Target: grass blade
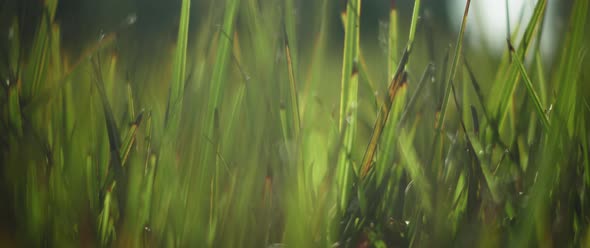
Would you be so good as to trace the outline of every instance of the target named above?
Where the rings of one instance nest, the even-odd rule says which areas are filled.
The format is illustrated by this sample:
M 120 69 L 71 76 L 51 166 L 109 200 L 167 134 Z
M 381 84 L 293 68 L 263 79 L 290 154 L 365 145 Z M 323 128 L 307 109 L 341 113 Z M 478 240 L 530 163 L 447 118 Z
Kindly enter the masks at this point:
M 502 133 L 505 118 L 512 100 L 510 98 L 514 92 L 518 78 L 518 68 L 512 67 L 507 62 L 511 58 L 505 58 L 499 70 L 492 88 L 488 102 L 492 116 L 497 121 L 500 133 Z M 523 62 L 531 43 L 534 36 L 535 32 L 540 32 L 539 27 L 545 11 L 547 3 L 547 0 L 541 0 L 536 3 L 535 9 L 525 31 L 523 38 L 516 49 L 518 50 L 517 57 L 518 55 Z
M 398 35 L 399 30 L 398 29 L 398 13 L 397 9 L 396 0 L 390 0 L 389 23 L 389 31 L 388 54 L 388 58 L 387 62 L 388 74 L 387 78 L 388 80 L 394 77 L 395 69 L 395 65 L 397 64 L 398 40 L 399 40 Z
M 179 29 L 177 37 L 177 44 L 174 57 L 173 73 L 173 77 L 171 82 L 166 115 L 166 126 L 167 130 L 172 130 L 172 137 L 179 127 L 180 121 L 180 116 L 182 109 L 182 97 L 185 86 L 184 85 L 186 74 L 186 60 L 189 22 L 190 14 L 190 1 L 186 0 L 182 1 Z
M 444 96 L 440 113 L 436 127 L 441 130 L 443 129 L 443 124 L 445 119 L 446 111 L 451 91 L 451 84 L 450 82 L 454 80 L 460 58 L 462 52 L 463 38 L 466 26 L 471 0 L 467 0 L 465 7 L 464 13 L 459 34 L 455 48 L 455 52 L 453 58 L 450 70 L 448 74 L 448 78 L 445 79 L 445 87 Z
M 540 118 L 545 130 L 548 130 L 550 124 L 543 107 L 541 105 L 540 100 L 538 96 L 533 87 L 532 82 L 526 71 L 526 69 L 518 56 L 514 56 L 513 60 L 517 65 L 524 80 L 526 88 L 530 98 L 534 105 L 539 118 Z M 511 49 L 511 53 L 516 53 L 515 49 Z
M 381 134 L 389 116 L 391 107 L 400 88 L 406 87 L 407 79 L 407 75 L 403 70 L 408 62 L 409 56 L 408 49 L 404 53 L 397 70 L 395 76 L 390 83 L 388 91 L 388 97 L 384 105 L 382 105 L 376 121 L 375 122 L 371 139 L 364 155 L 363 161 L 361 165 L 360 178 L 362 180 L 366 177 L 371 167 L 373 160 Z
M 340 154 L 338 165 L 338 181 L 340 185 L 340 204 L 340 211 L 344 211 L 348 203 L 350 180 L 350 173 L 353 169 L 352 161 L 350 159 L 350 155 L 352 151 L 356 133 L 357 121 L 358 89 L 358 70 L 359 38 L 361 0 L 347 0 L 345 16 L 346 20 L 345 25 L 345 33 L 344 54 L 342 71 L 341 90 L 339 124 L 339 131 L 344 133 L 344 149 Z

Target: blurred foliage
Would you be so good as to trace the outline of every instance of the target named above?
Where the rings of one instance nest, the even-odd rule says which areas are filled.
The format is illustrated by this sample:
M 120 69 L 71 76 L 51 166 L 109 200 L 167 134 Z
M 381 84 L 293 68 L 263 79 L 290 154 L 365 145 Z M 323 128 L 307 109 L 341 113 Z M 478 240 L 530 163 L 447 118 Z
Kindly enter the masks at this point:
M 178 10 L 165 32 L 150 31 L 150 22 L 140 23 L 146 11 L 123 16 L 87 40 L 66 39 L 61 27 L 70 25 L 62 11 L 60 24 L 58 0 L 46 0 L 28 9 L 37 13 L 38 19 L 11 12 L 12 2 L 2 2 L 2 19 L 9 38 L 1 42 L 0 130 L 1 194 L 0 246 L 111 247 L 441 247 L 453 246 L 516 247 L 590 246 L 590 132 L 590 85 L 588 81 L 588 0 L 573 0 L 556 63 L 547 63 L 538 47 L 548 0 L 537 0 L 532 19 L 515 25 L 525 32 L 521 38 L 507 37 L 507 48 L 500 60 L 484 51 L 462 46 L 470 1 L 466 1 L 462 27 L 457 35 L 440 28 L 423 1 L 410 1 L 411 12 L 400 11 L 396 1 L 372 3 L 365 1 L 295 1 L 228 0 L 207 4 L 202 1 L 180 0 L 167 6 Z M 362 29 L 368 25 L 362 7 L 376 5 L 387 12 L 387 20 L 366 37 Z M 143 42 L 138 34 L 158 34 L 156 39 Z M 194 8 L 205 8 L 196 18 Z

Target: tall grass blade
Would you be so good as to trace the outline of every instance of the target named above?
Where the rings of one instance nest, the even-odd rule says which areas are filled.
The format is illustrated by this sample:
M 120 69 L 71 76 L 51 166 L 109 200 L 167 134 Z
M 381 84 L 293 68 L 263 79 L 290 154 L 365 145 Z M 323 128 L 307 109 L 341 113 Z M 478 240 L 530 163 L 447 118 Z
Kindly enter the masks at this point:
M 182 99 L 186 74 L 186 60 L 189 22 L 190 14 L 190 1 L 186 0 L 182 1 L 179 29 L 177 37 L 177 44 L 174 56 L 174 62 L 168 102 L 166 121 L 167 130 L 172 130 L 171 136 L 174 134 L 179 127 L 180 120 L 180 116 L 182 109 Z
M 448 77 L 445 80 L 445 85 L 444 97 L 442 102 L 442 106 L 440 111 L 440 115 L 436 126 L 442 130 L 447 108 L 449 98 L 451 91 L 451 81 L 454 80 L 461 54 L 462 54 L 463 37 L 464 35 L 467 22 L 467 18 L 469 11 L 471 0 L 467 0 L 466 3 L 462 21 L 461 26 L 457 40 L 455 48 L 455 52 L 453 58 L 453 59 Z
M 396 71 L 395 65 L 397 65 L 398 60 L 397 56 L 399 39 L 398 34 L 399 33 L 398 26 L 398 12 L 397 7 L 396 0 L 390 0 L 389 19 L 389 27 L 388 54 L 387 65 L 388 71 L 387 78 L 388 80 L 394 77 L 395 69 Z
M 344 54 L 342 68 L 339 126 L 339 131 L 344 133 L 344 148 L 340 155 L 338 163 L 338 180 L 340 189 L 339 198 L 340 211 L 344 211 L 348 203 L 350 190 L 349 191 L 351 175 L 350 174 L 353 170 L 353 165 L 350 159 L 355 139 L 357 126 L 358 87 L 358 65 L 360 18 L 361 0 L 348 0 L 346 6 L 345 19 L 345 31 Z
M 517 65 L 524 80 L 525 85 L 530 98 L 534 105 L 538 116 L 543 124 L 544 130 L 548 130 L 550 123 L 541 104 L 539 97 L 533 88 L 533 84 L 529 76 L 523 63 L 517 55 L 513 60 Z M 516 51 L 512 49 L 511 53 L 516 53 Z
M 409 34 L 407 49 L 409 51 L 411 51 L 413 46 L 416 31 L 418 24 L 420 9 L 421 4 L 421 0 L 416 0 L 414 3 L 414 7 L 413 11 L 411 24 Z
M 397 70 L 395 76 L 392 80 L 388 88 L 388 97 L 384 105 L 381 106 L 380 111 L 374 125 L 373 132 L 368 146 L 365 152 L 361 166 L 360 177 L 361 180 L 365 178 L 370 170 L 380 137 L 384 127 L 388 119 L 392 105 L 401 87 L 406 87 L 407 76 L 403 69 L 406 65 L 409 58 L 409 53 L 407 49 L 404 53 Z

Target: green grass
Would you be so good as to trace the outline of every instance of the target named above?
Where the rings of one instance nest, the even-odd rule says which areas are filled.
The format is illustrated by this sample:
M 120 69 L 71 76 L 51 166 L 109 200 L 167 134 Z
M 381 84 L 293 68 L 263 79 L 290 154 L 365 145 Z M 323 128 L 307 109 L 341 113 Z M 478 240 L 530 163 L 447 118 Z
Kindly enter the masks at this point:
M 59 23 L 55 19 L 58 1 L 43 1 L 43 12 L 29 46 L 21 42 L 21 19 L 13 17 L 10 26 L 15 35 L 3 46 L 0 76 L 8 81 L 0 87 L 0 123 L 1 199 L 9 203 L 2 209 L 11 219 L 0 221 L 0 233 L 11 228 L 14 241 L 0 240 L 0 246 L 181 247 L 458 247 L 467 246 L 506 247 L 567 246 L 582 247 L 590 245 L 590 133 L 590 90 L 584 68 L 588 67 L 588 1 L 573 0 L 557 59 L 547 64 L 539 45 L 548 0 L 537 1 L 532 18 L 524 24 L 511 20 L 513 35 L 520 27 L 525 33 L 517 43 L 512 36 L 500 60 L 463 44 L 470 1 L 466 1 L 460 32 L 425 41 L 421 37 L 431 25 L 429 18 L 422 18 L 430 4 L 414 0 L 408 20 L 395 1 L 377 3 L 388 10 L 387 46 L 381 51 L 362 36 L 364 0 L 348 0 L 345 5 L 325 0 L 302 5 L 297 1 L 228 0 L 213 4 L 206 11 L 194 10 L 202 5 L 183 0 L 178 9 L 178 31 L 162 50 L 138 51 L 146 61 L 134 65 L 133 52 L 125 51 L 125 33 L 134 31 L 131 25 L 87 43 L 76 58 L 64 47 Z M 332 11 L 340 8 L 341 22 L 332 20 Z M 311 25 L 299 26 L 307 10 Z M 191 15 L 207 15 L 194 22 Z

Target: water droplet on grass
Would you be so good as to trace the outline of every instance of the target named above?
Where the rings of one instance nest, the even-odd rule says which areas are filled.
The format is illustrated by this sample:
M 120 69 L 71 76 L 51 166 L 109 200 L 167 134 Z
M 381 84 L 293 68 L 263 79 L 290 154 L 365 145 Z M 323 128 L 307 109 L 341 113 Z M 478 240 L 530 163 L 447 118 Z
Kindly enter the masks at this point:
M 125 24 L 128 25 L 132 25 L 136 23 L 137 19 L 137 17 L 136 13 L 132 13 L 128 15 L 125 20 Z

